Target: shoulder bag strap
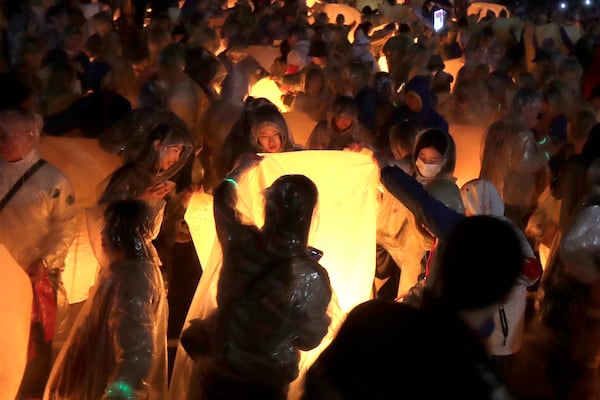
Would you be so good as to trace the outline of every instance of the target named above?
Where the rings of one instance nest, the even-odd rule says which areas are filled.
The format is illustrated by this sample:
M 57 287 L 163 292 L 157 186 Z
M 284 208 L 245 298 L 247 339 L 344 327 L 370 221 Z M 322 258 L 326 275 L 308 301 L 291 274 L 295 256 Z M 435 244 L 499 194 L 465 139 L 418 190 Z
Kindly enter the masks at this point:
M 47 161 L 43 159 L 40 159 L 35 163 L 24 173 L 22 177 L 18 179 L 15 183 L 2 199 L 0 202 L 0 214 L 7 204 L 30 177 L 36 173 L 41 167 L 47 163 Z

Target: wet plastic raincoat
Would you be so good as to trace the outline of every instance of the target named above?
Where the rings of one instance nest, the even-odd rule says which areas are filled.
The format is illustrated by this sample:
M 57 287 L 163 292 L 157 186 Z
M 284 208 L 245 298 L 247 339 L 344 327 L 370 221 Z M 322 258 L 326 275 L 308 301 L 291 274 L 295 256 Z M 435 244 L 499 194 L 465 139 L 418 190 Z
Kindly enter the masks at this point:
M 228 398 L 243 399 L 286 399 L 289 384 L 299 375 L 300 350 L 310 350 L 319 344 L 327 332 L 330 320 L 327 310 L 332 294 L 328 273 L 307 254 L 307 244 L 312 208 L 301 204 L 303 196 L 293 195 L 288 186 L 283 188 L 276 182 L 268 189 L 265 225 L 260 231 L 256 226 L 240 224 L 234 207 L 238 197 L 231 182 L 223 182 L 215 191 L 214 210 L 217 232 L 223 251 L 223 264 L 218 282 L 217 299 L 218 307 L 208 318 L 192 320 L 190 326 L 182 334 L 182 344 L 194 361 L 188 399 Z M 297 214 L 298 219 L 292 221 L 289 214 Z M 279 202 L 276 207 L 268 206 L 273 202 Z M 289 210 L 304 208 L 300 213 Z M 284 203 L 288 205 L 284 211 L 281 207 Z
M 119 231 L 114 225 L 124 224 L 116 218 L 107 217 L 106 228 L 111 242 L 132 249 L 125 257 L 111 257 L 109 265 L 100 269 L 96 282 L 86 303 L 76 319 L 66 343 L 55 361 L 46 389 L 44 399 L 96 400 L 117 398 L 162 400 L 167 398 L 166 330 L 168 309 L 162 275 L 149 250 L 152 223 L 148 209 L 142 223 L 128 226 L 126 230 Z
M 485 140 L 481 164 L 481 169 L 479 177 L 488 180 L 494 184 L 500 194 L 507 209 L 507 217 L 512 208 L 518 210 L 519 216 L 523 220 L 519 227 L 525 228 L 528 216 L 533 212 L 536 206 L 538 195 L 536 188 L 536 181 L 537 173 L 547 168 L 547 159 L 544 155 L 545 151 L 537 142 L 532 131 L 517 117 L 510 117 L 492 124 L 489 129 Z
M 111 152 L 118 153 L 124 161 L 124 165 L 118 169 L 100 184 L 101 193 L 98 207 L 87 210 L 88 228 L 92 245 L 101 265 L 106 266 L 106 257 L 99 245 L 101 241 L 99 237 L 103 223 L 104 207 L 112 201 L 137 198 L 153 186 L 169 183 L 188 161 L 193 151 L 192 138 L 183 121 L 171 112 L 148 108 L 135 111 L 110 131 L 106 132 L 99 140 L 102 147 Z M 152 240 L 156 238 L 160 231 L 168 200 L 175 198 L 175 188 L 164 198 L 144 200 L 153 212 Z M 182 146 L 182 150 L 177 161 L 166 169 L 159 171 L 160 151 L 155 148 L 155 141 L 159 141 L 162 148 L 173 146 Z M 161 264 L 153 245 L 150 250 L 155 253 L 155 263 Z
M 307 141 L 306 148 L 312 150 L 342 150 L 353 144 L 357 144 L 362 147 L 373 148 L 373 139 L 366 128 L 358 121 L 358 110 L 349 104 L 334 103 L 327 115 L 327 119 L 319 122 L 313 130 Z M 352 118 L 352 123 L 349 127 L 342 131 L 338 130 L 335 124 L 334 119 L 342 115 L 347 116 Z

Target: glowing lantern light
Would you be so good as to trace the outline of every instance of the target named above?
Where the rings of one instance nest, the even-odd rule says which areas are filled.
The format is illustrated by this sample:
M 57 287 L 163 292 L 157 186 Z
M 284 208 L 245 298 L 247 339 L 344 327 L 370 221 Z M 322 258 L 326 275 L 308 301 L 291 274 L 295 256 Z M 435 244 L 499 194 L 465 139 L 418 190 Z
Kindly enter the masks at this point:
M 381 72 L 389 72 L 389 69 L 387 59 L 384 55 L 383 55 L 379 57 L 378 62 L 379 67 Z
M 284 118 L 293 137 L 294 141 L 297 145 L 305 146 L 307 142 L 310 135 L 315 127 L 317 122 L 313 120 L 305 113 L 294 111 L 290 111 L 283 113 Z
M 0 279 L 0 306 L 2 310 L 0 321 L 2 328 L 0 336 L 0 345 L 2 349 L 0 361 L 0 398 L 7 399 L 15 399 L 18 392 L 25 369 L 31 318 L 32 302 L 32 288 L 30 279 L 21 266 L 17 264 L 4 245 L 0 243 L 0 265 L 2 265 L 2 279 Z
M 282 98 L 283 93 L 274 81 L 268 77 L 265 77 L 252 86 L 249 95 L 253 97 L 263 97 L 268 99 L 272 102 L 279 108 L 282 113 L 288 111 L 288 107 L 283 103 Z

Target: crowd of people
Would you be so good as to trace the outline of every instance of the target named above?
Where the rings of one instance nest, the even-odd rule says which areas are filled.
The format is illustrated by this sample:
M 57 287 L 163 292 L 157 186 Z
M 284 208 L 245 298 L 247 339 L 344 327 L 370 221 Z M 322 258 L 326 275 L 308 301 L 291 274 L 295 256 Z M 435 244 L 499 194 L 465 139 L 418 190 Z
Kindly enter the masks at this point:
M 309 232 L 320 190 L 306 175 L 284 174 L 265 191 L 264 226 L 246 225 L 236 212 L 239 178 L 262 161 L 257 154 L 330 150 L 360 152 L 370 156 L 381 172 L 376 214 L 376 256 L 372 298 L 350 312 L 331 343 L 302 377 L 305 399 L 382 399 L 395 397 L 505 399 L 598 399 L 600 395 L 600 199 L 600 21 L 578 19 L 567 12 L 540 12 L 533 21 L 493 14 L 449 17 L 441 30 L 433 30 L 431 10 L 422 0 L 357 7 L 357 2 L 335 4 L 356 10 L 361 19 L 350 21 L 342 11 L 332 16 L 321 2 L 243 0 L 227 3 L 219 0 L 5 1 L 0 6 L 0 242 L 30 277 L 34 299 L 27 362 L 17 399 L 167 399 L 173 354 L 167 339 L 179 340 L 195 366 L 183 391 L 192 399 L 287 399 L 290 385 L 299 375 L 299 352 L 317 348 L 328 331 L 333 288 L 318 251 L 309 245 Z M 60 275 L 78 227 L 77 195 L 68 177 L 39 152 L 43 136 L 86 137 L 120 158 L 123 164 L 100 183 L 96 205 L 86 214 L 90 239 L 99 265 L 96 280 L 57 354 L 52 354 L 55 325 L 66 295 Z M 217 237 L 223 253 L 215 311 L 186 323 L 186 314 L 202 272 L 184 217 L 190 199 L 197 190 L 212 196 Z M 454 175 L 458 157 L 455 138 L 462 126 L 484 128 L 478 177 L 459 186 Z M 315 127 L 304 142 L 297 142 L 285 115 L 299 112 Z M 522 385 L 513 375 L 534 358 L 539 361 L 536 384 Z M 265 78 L 275 83 L 277 99 L 250 95 L 254 85 Z M 255 49 L 278 50 L 267 66 Z M 445 64 L 460 59 L 460 70 L 449 73 Z M 530 325 L 536 339 L 526 338 Z

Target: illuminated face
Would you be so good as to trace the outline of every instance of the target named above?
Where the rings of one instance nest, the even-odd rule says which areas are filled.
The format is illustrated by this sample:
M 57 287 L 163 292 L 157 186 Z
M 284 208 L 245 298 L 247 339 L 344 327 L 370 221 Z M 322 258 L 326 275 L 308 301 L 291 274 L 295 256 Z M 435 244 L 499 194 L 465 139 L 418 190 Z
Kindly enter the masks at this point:
M 266 125 L 261 127 L 258 133 L 257 137 L 258 143 L 266 153 L 273 153 L 280 152 L 282 147 L 282 143 L 281 134 L 279 130 L 274 126 L 270 125 Z
M 427 147 L 420 150 L 416 162 L 416 167 L 421 176 L 428 178 L 432 178 L 436 176 L 440 173 L 442 166 L 443 156 L 435 149 L 431 147 Z
M 28 128 L 27 125 L 16 121 L 5 121 L 0 123 L 0 158 L 8 162 L 15 162 L 22 159 L 33 149 L 35 138 L 34 133 L 31 128 Z
M 421 111 L 422 107 L 422 103 L 421 99 L 415 92 L 411 91 L 407 92 L 406 91 L 405 98 L 406 104 L 409 109 L 414 112 L 418 112 Z
M 342 114 L 342 115 L 338 116 L 334 118 L 334 123 L 336 127 L 339 131 L 344 131 L 349 128 L 352 124 L 354 119 L 350 116 Z
M 168 145 L 166 146 L 162 145 L 157 141 L 159 143 L 155 143 L 155 146 L 158 145 L 157 151 L 159 152 L 159 170 L 164 171 L 170 168 L 178 162 L 183 151 L 183 145 Z

